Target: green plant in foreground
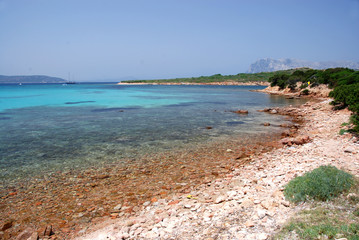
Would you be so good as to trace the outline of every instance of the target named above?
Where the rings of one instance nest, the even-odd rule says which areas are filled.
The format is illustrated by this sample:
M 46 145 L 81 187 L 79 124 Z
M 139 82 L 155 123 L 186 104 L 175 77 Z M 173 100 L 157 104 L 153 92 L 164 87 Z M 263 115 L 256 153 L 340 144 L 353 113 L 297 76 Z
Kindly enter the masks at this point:
M 309 199 L 324 201 L 329 200 L 350 189 L 354 181 L 352 175 L 340 170 L 333 166 L 328 165 L 326 166 L 322 166 L 313 170 L 313 171 L 307 173 L 302 176 L 297 177 L 292 180 L 286 185 L 284 190 L 284 194 L 287 200 L 297 203 Z
M 299 223 L 292 223 L 286 227 L 285 231 L 291 232 L 295 231 L 299 235 L 300 239 L 335 239 L 339 238 L 344 237 L 349 240 L 359 240 L 359 224 L 354 223 L 347 225 L 346 224 L 334 225 L 326 223 L 315 225 L 308 224 L 301 222 Z M 274 239 L 281 239 L 280 235 L 279 238 Z
M 340 129 L 339 134 L 339 135 L 343 135 L 344 133 L 348 132 L 348 131 L 344 129 Z

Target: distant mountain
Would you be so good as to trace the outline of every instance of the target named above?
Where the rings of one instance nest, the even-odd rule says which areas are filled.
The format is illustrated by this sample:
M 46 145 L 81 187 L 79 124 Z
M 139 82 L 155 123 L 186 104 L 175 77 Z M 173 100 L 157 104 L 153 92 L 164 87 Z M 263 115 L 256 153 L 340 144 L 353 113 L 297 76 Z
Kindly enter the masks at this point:
M 359 62 L 343 61 L 337 61 L 317 62 L 309 61 L 294 59 L 278 59 L 264 58 L 266 59 L 261 59 L 250 65 L 249 69 L 246 73 L 272 72 L 274 71 L 291 69 L 298 68 L 306 67 L 314 69 L 323 69 L 340 67 L 344 67 L 354 69 L 359 69 Z
M 20 76 L 8 76 L 0 75 L 0 83 L 64 83 L 67 81 L 61 78 L 47 76 L 41 75 Z

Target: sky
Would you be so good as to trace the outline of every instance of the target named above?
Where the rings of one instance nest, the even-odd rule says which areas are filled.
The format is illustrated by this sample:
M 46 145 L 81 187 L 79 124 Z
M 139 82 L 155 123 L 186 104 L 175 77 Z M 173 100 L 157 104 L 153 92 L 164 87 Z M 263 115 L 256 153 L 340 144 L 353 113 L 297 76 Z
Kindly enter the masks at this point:
M 313 61 L 352 61 L 359 62 L 359 0 L 166 0 L 0 0 L 0 75 L 46 75 L 59 77 L 72 81 L 116 81 L 130 79 L 155 79 L 206 76 L 216 74 L 234 74 L 246 72 L 251 64 L 260 58 L 292 58 Z

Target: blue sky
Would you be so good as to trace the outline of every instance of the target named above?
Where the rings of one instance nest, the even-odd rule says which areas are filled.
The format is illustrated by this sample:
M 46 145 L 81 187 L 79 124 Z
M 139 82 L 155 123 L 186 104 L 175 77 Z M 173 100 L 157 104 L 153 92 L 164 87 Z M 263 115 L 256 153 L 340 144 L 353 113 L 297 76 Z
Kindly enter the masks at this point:
M 315 61 L 326 61 L 347 60 L 359 62 L 359 0 L 175 0 L 0 0 L 0 75 L 27 75 L 40 74 L 60 77 L 77 81 L 94 81 L 134 79 L 147 79 L 185 77 L 218 74 L 235 74 L 247 71 L 250 64 L 261 58 L 293 58 Z

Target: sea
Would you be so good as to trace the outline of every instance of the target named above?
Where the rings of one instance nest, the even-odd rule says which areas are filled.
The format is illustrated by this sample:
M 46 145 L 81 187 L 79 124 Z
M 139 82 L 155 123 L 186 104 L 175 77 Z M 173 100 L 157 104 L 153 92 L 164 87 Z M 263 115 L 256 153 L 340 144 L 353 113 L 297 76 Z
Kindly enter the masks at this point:
M 0 85 L 0 182 L 4 185 L 32 177 L 40 176 L 45 173 L 68 170 L 102 167 L 108 164 L 126 165 L 142 156 L 174 151 L 180 149 L 193 148 L 194 146 L 236 137 L 250 138 L 263 133 L 277 133 L 284 130 L 278 126 L 282 123 L 291 121 L 285 117 L 256 111 L 266 108 L 300 104 L 301 100 L 285 98 L 252 91 L 265 88 L 260 86 L 156 85 L 117 85 L 113 83 L 79 83 L 77 84 L 44 84 Z M 249 110 L 249 114 L 237 114 L 232 112 L 240 109 Z M 263 122 L 269 122 L 271 126 L 263 126 Z

